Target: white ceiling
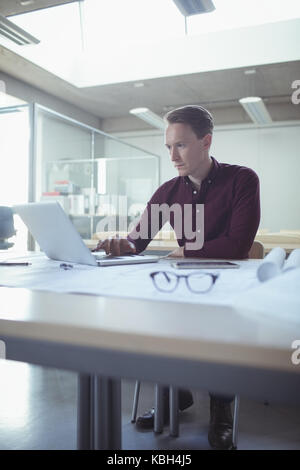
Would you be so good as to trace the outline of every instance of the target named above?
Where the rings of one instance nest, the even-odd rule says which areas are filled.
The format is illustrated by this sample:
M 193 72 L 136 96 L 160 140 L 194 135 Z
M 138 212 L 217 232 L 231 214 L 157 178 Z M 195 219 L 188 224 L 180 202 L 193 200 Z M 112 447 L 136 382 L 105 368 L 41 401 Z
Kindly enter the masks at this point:
M 3 46 L 0 46 L 0 70 L 86 110 L 104 120 L 106 129 L 120 131 L 135 128 L 147 128 L 147 124 L 128 114 L 131 107 L 146 106 L 161 116 L 170 108 L 192 103 L 204 105 L 214 112 L 216 124 L 224 124 L 249 122 L 249 118 L 238 103 L 238 99 L 244 96 L 255 95 L 263 98 L 274 121 L 300 119 L 300 107 L 291 103 L 292 82 L 300 78 L 300 60 L 297 37 L 290 36 L 291 43 L 294 37 L 296 42 L 294 55 L 280 46 L 280 36 L 271 60 L 257 62 L 245 52 L 242 66 L 230 66 L 206 70 L 193 73 L 179 73 L 158 78 L 142 79 L 132 79 L 124 82 L 79 88 L 43 69 Z M 9 5 L 17 4 L 17 1 L 0 0 L 0 13 Z M 199 50 L 198 58 L 199 66 L 203 65 L 203 46 Z M 235 51 L 229 49 L 226 54 L 230 58 L 234 55 Z M 269 43 L 275 45 L 276 37 L 270 37 Z M 261 44 L 260 50 L 268 49 L 266 44 Z M 205 44 L 205 50 L 211 51 L 210 44 Z M 256 72 L 249 75 L 244 73 L 250 69 Z M 276 61 L 277 54 L 286 59 Z M 35 0 L 40 3 L 51 3 L 44 0 Z M 135 86 L 141 82 L 144 86 Z M 215 59 L 212 53 L 210 60 Z M 151 65 L 152 57 L 148 57 Z
M 282 11 L 282 0 L 215 0 L 216 11 L 205 15 L 196 15 L 188 19 L 188 35 L 184 34 L 184 19 L 172 0 L 86 0 L 15 16 L 11 19 L 19 26 L 41 41 L 38 45 L 21 47 L 0 36 L 0 44 L 42 68 L 78 87 L 87 87 L 145 79 L 159 78 L 244 67 L 250 65 L 259 65 L 300 60 L 300 4 L 299 0 L 285 0 L 285 7 Z M 35 0 L 34 5 L 41 5 L 41 0 Z
M 296 77 L 300 77 L 300 61 L 266 65 L 254 67 L 241 68 L 200 73 L 170 77 L 145 80 L 141 82 L 131 82 L 91 87 L 82 89 L 85 95 L 101 105 L 101 114 L 107 118 L 125 116 L 132 107 L 145 106 L 159 114 L 163 114 L 171 107 L 194 103 L 202 103 L 214 109 L 237 105 L 238 99 L 249 95 L 262 97 L 267 105 L 289 103 L 291 95 L 291 83 Z M 244 73 L 253 69 L 254 74 L 248 75 Z M 134 85 L 145 84 L 141 87 Z M 290 114 L 293 115 L 293 109 Z

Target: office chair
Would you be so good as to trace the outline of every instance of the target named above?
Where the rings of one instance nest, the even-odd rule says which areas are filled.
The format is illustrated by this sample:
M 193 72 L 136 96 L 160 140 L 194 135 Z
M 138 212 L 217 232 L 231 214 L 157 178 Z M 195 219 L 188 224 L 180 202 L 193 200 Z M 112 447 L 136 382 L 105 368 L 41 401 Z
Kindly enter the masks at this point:
M 0 249 L 2 250 L 7 249 L 13 246 L 15 244 L 12 242 L 8 242 L 9 238 L 15 235 L 15 230 L 14 226 L 13 213 L 12 209 L 9 207 L 4 206 L 0 206 Z
M 251 248 L 249 252 L 249 259 L 263 259 L 264 257 L 264 247 L 263 243 L 260 242 L 255 240 L 253 243 Z
M 178 389 L 170 385 L 169 389 L 170 423 L 170 436 L 175 437 L 179 437 L 179 419 L 178 396 Z M 159 433 L 163 432 L 163 413 L 161 412 L 163 396 L 163 387 L 157 384 L 155 386 L 155 403 L 154 426 L 154 432 Z M 233 430 L 232 445 L 232 449 L 237 449 L 238 429 L 238 423 L 240 398 L 237 394 L 234 399 Z M 264 259 L 264 247 L 262 243 L 258 241 L 254 241 L 249 252 L 249 259 Z M 136 380 L 135 387 L 131 422 L 135 424 L 136 420 L 141 382 Z

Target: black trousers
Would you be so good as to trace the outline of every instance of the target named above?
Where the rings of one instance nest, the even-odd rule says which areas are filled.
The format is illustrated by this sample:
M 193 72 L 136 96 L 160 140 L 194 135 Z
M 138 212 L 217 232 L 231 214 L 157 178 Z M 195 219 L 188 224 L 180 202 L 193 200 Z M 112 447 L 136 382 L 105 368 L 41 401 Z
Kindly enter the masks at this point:
M 209 394 L 211 398 L 214 398 L 224 402 L 225 403 L 230 403 L 234 400 L 235 396 L 233 395 L 221 395 L 213 393 L 210 392 Z
M 186 389 L 179 389 L 178 404 L 179 402 L 179 409 L 182 410 L 186 409 L 190 404 L 191 399 L 192 395 L 191 391 Z M 234 395 L 223 395 L 210 392 L 209 394 L 211 398 L 217 399 L 225 403 L 231 404 L 230 403 L 235 399 Z M 168 406 L 169 400 L 169 389 L 168 387 L 164 387 L 163 392 L 166 406 Z

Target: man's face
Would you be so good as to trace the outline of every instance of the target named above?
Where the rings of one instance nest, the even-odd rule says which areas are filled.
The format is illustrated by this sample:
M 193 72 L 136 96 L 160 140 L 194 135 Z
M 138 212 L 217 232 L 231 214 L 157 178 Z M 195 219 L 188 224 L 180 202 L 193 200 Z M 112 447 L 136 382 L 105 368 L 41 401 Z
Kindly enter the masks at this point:
M 211 136 L 209 133 L 200 140 L 189 125 L 181 123 L 175 123 L 173 124 L 169 124 L 165 133 L 165 144 L 169 151 L 170 157 L 176 169 L 178 170 L 179 176 L 193 176 L 198 179 L 201 173 L 201 168 L 205 164 L 207 164 L 209 147 L 211 142 Z

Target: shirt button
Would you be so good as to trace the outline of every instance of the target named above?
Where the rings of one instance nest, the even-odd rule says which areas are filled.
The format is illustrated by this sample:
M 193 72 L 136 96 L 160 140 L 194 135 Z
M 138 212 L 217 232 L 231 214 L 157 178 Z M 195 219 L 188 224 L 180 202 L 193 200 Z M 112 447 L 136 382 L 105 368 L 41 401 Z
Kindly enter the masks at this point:
M 194 189 L 193 194 L 197 194 L 197 191 L 195 190 Z

